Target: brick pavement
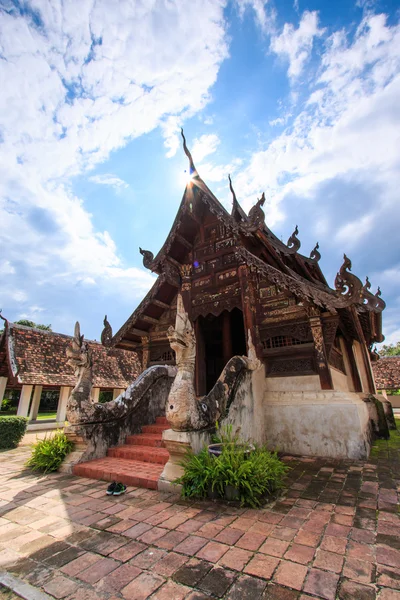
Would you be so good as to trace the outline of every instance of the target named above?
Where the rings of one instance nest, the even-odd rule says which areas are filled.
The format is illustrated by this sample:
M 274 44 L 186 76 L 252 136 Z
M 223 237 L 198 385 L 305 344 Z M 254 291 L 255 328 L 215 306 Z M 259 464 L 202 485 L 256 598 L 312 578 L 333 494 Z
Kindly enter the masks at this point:
M 130 488 L 123 497 L 105 497 L 106 483 L 59 474 L 41 476 L 22 469 L 29 450 L 24 447 L 0 454 L 0 570 L 6 570 L 57 599 L 76 600 L 207 600 L 218 598 L 233 600 L 336 600 L 400 600 L 400 520 L 397 512 L 398 490 L 400 475 L 400 434 L 393 431 L 390 443 L 383 441 L 377 443 L 369 460 L 364 462 L 288 457 L 284 458 L 291 467 L 285 494 L 274 504 L 259 510 L 246 509 L 210 502 L 186 502 L 173 495 L 150 490 Z

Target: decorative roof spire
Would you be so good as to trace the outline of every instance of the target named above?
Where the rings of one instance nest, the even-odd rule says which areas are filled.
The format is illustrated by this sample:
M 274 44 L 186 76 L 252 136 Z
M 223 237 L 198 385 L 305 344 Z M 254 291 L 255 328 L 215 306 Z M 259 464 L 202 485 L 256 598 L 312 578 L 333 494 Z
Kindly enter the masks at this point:
M 294 252 L 298 251 L 301 245 L 301 243 L 297 236 L 299 231 L 298 230 L 298 226 L 296 225 L 295 229 L 292 234 L 289 238 L 287 243 L 287 247 Z
M 311 252 L 310 255 L 310 259 L 315 260 L 315 262 L 319 262 L 321 255 L 319 251 L 318 252 L 319 247 L 319 243 L 317 242 L 314 248 Z
M 186 145 L 186 140 L 183 132 L 183 128 L 181 128 L 181 133 L 183 140 L 183 148 L 185 153 L 189 159 L 190 167 L 190 175 L 192 175 L 197 172 L 197 171 L 194 164 L 192 156 Z
M 232 182 L 230 174 L 228 174 L 229 184 L 231 193 L 232 193 L 233 200 L 233 204 L 235 207 L 238 203 L 235 192 L 233 188 Z
M 107 319 L 107 315 L 106 314 L 103 322 L 104 324 L 104 328 L 101 334 L 101 341 L 102 345 L 106 347 L 111 345 L 112 335 L 112 329 L 110 324 Z
M 151 269 L 153 265 L 154 255 L 153 253 L 147 250 L 143 250 L 143 249 L 139 247 L 140 252 L 143 257 L 143 264 L 145 268 L 150 269 Z

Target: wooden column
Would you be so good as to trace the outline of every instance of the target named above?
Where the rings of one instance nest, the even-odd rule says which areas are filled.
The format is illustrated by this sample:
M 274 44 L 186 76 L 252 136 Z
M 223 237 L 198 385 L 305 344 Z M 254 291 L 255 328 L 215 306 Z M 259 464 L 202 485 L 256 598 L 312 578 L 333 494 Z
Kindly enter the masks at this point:
M 149 336 L 143 336 L 142 338 L 141 336 L 142 350 L 142 367 L 143 371 L 147 369 L 149 365 L 150 357 L 150 340 Z
M 181 294 L 185 310 L 188 315 L 191 321 L 191 308 L 192 310 L 191 301 L 191 289 L 192 285 L 191 280 L 192 264 L 183 264 L 180 269 L 181 273 L 182 281 L 181 290 Z
M 359 342 L 361 347 L 362 358 L 365 368 L 368 384 L 369 390 L 362 390 L 365 392 L 375 394 L 376 390 L 374 378 L 372 373 L 372 369 L 363 330 L 361 326 L 355 306 L 351 306 L 351 310 L 353 317 L 353 321 L 359 338 Z
M 222 313 L 223 323 L 222 321 L 223 344 L 223 354 L 224 366 L 232 356 L 232 344 L 231 325 L 230 314 L 227 310 Z
M 17 416 L 22 416 L 27 417 L 28 415 L 30 401 L 33 388 L 33 385 L 23 385 L 21 392 L 17 412 Z
M 323 335 L 322 325 L 320 316 L 313 311 L 310 312 L 314 316 L 309 316 L 309 321 L 313 338 L 318 372 L 322 390 L 333 390 L 333 384 L 329 366 L 326 353 Z
M 56 421 L 59 423 L 64 423 L 66 418 L 66 412 L 67 404 L 72 388 L 67 386 L 62 386 L 60 389 L 59 401 L 58 401 Z M 100 388 L 93 388 L 94 391 L 98 390 L 99 393 Z
M 260 348 L 258 329 L 256 321 L 256 307 L 257 303 L 256 292 L 256 285 L 250 269 L 247 264 L 243 264 L 238 267 L 238 273 L 241 289 L 241 296 L 245 333 L 247 353 L 249 349 L 248 345 L 249 341 L 249 332 L 250 332 L 253 345 L 255 346 L 258 358 L 262 358 L 262 354 Z
M 201 330 L 200 321 L 200 317 L 195 320 L 194 326 L 196 339 L 196 359 L 195 372 L 196 394 L 197 396 L 201 396 L 206 394 L 206 375 L 205 352 L 204 342 L 203 335 Z
M 91 397 L 91 402 L 96 403 L 100 402 L 99 401 L 100 388 L 98 387 L 94 387 L 92 388 Z
M 7 377 L 0 377 L 0 405 L 1 407 L 1 403 L 4 398 L 5 390 L 6 392 L 7 381 Z
M 29 419 L 30 421 L 38 419 L 37 418 L 38 412 L 39 410 L 42 391 L 42 386 L 36 385 L 34 388 L 33 398 L 32 400 L 31 407 L 29 415 Z
M 344 342 L 351 369 L 351 375 L 355 392 L 362 392 L 362 385 L 360 377 L 354 355 L 353 347 L 352 342 L 348 339 L 344 337 Z
M 117 388 L 113 389 L 113 400 L 114 400 L 121 394 L 126 390 L 121 388 L 120 388 Z

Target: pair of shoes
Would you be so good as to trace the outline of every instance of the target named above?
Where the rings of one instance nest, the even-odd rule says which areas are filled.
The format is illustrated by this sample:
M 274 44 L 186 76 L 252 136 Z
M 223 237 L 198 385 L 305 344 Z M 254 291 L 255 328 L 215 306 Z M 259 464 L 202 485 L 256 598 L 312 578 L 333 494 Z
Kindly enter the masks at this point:
M 126 492 L 127 487 L 124 484 L 113 481 L 108 487 L 106 493 L 108 495 L 114 495 L 118 496 Z

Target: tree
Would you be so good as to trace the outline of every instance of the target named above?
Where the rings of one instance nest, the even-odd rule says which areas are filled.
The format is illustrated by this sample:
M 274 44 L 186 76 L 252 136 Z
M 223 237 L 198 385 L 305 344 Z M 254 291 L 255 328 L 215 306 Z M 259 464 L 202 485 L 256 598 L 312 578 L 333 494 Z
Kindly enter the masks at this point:
M 378 350 L 379 355 L 382 356 L 400 356 L 400 342 L 399 340 L 396 344 L 384 345 Z
M 30 320 L 24 319 L 22 319 L 17 321 L 16 320 L 15 324 L 23 325 L 24 326 L 43 330 L 48 331 L 52 331 L 51 324 L 47 325 L 41 324 L 37 324 L 34 322 Z

